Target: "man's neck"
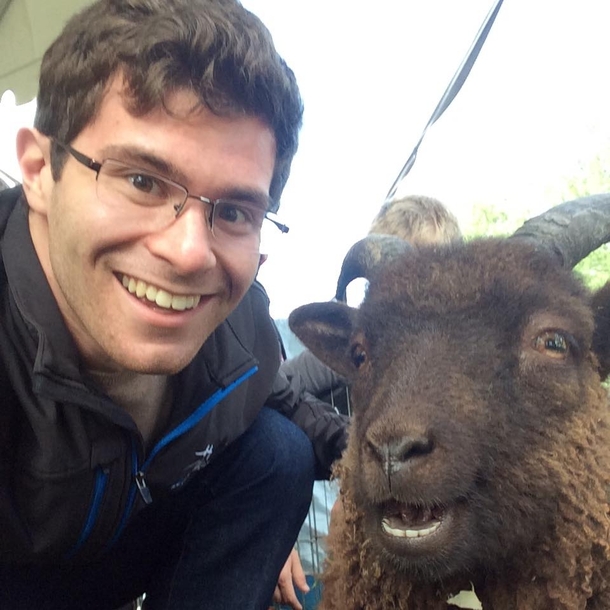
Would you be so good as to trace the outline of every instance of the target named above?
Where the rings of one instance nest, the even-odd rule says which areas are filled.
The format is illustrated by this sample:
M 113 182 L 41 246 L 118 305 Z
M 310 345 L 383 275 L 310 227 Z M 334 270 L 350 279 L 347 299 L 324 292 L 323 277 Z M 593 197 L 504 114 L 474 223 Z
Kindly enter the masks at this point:
M 115 403 L 127 411 L 134 420 L 143 437 L 146 446 L 153 441 L 166 425 L 171 409 L 171 386 L 169 377 L 165 375 L 150 375 L 125 371 L 112 372 L 90 370 L 89 374 L 94 380 Z

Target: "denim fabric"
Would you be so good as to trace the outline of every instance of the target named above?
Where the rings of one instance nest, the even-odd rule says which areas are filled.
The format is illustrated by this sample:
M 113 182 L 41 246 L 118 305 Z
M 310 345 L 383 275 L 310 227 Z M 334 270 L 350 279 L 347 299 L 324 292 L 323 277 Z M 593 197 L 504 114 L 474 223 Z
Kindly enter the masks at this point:
M 294 544 L 310 503 L 314 474 L 314 457 L 311 443 L 302 431 L 286 418 L 265 407 L 250 428 L 209 466 L 194 477 L 181 492 L 154 503 L 141 512 L 126 529 L 118 544 L 97 563 L 88 565 L 29 567 L 0 567 L 0 609 L 7 610 L 113 610 L 146 591 L 146 610 L 264 610 L 269 606 L 279 573 Z

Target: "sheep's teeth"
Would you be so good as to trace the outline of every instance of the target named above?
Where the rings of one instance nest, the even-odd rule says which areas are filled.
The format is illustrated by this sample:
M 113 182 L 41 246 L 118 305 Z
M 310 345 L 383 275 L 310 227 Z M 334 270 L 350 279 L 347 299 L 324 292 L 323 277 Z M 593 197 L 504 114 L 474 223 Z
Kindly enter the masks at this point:
M 427 536 L 435 532 L 440 526 L 440 522 L 437 522 L 427 528 L 421 529 L 400 529 L 391 527 L 389 523 L 386 519 L 382 519 L 382 528 L 386 534 L 396 537 L 411 538 L 419 538 Z

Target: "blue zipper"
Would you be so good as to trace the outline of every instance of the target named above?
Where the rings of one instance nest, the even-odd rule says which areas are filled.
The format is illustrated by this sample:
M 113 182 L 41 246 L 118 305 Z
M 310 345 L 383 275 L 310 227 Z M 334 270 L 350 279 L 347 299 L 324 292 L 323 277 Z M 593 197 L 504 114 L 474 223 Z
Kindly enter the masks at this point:
M 109 549 L 114 545 L 122 533 L 127 523 L 128 518 L 132 510 L 136 495 L 137 487 L 134 485 L 130 485 L 126 506 L 116 531 L 112 537 L 106 548 Z M 131 468 L 132 480 L 135 480 L 135 478 L 139 469 L 138 462 L 138 458 L 135 440 L 132 436 L 131 442 L 132 448 L 131 454 L 132 452 Z
M 129 494 L 125 509 L 118 527 L 106 548 L 112 547 L 119 538 L 125 527 L 134 504 L 137 490 L 139 491 L 145 503 L 150 504 L 153 500 L 145 480 L 145 473 L 155 456 L 166 446 L 195 427 L 214 407 L 237 387 L 257 371 L 258 367 L 254 366 L 225 388 L 217 391 L 203 403 L 187 418 L 158 442 L 153 448 L 144 463 L 139 467 L 137 451 L 134 440 L 132 438 L 132 478 L 133 482 L 130 487 Z
M 257 371 L 259 367 L 255 366 L 240 377 L 223 389 L 219 390 L 203 403 L 186 419 L 157 443 L 142 466 L 139 472 L 143 474 L 157 454 L 167 445 L 193 428 L 223 399 L 242 383 Z
M 87 540 L 93 529 L 100 509 L 102 500 L 108 479 L 108 471 L 101 466 L 97 466 L 94 486 L 93 497 L 86 521 L 82 531 L 75 545 L 65 556 L 66 559 L 71 559 L 80 550 Z

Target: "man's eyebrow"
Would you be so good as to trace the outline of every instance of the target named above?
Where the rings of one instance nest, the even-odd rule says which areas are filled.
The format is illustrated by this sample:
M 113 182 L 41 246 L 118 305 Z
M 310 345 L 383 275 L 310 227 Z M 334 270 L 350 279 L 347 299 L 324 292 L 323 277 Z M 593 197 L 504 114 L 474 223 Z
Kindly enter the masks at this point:
M 162 158 L 139 147 L 127 145 L 109 145 L 102 150 L 103 158 L 112 158 L 125 163 L 132 164 L 137 168 L 148 169 L 181 185 L 186 188 L 190 181 L 186 175 L 174 164 Z M 231 186 L 220 191 L 215 198 L 220 199 L 241 201 L 250 203 L 266 211 L 273 207 L 273 202 L 269 195 L 263 191 L 251 188 Z M 210 196 L 203 193 L 192 192 L 189 188 L 189 194 L 195 195 Z
M 136 168 L 149 169 L 163 176 L 180 184 L 184 184 L 188 183 L 188 179 L 184 173 L 176 166 L 172 163 L 160 157 L 141 148 L 127 145 L 123 146 L 111 145 L 104 148 L 103 152 L 104 158 L 112 158 L 126 163 L 133 164 Z
M 232 200 L 250 203 L 267 211 L 271 209 L 273 202 L 270 196 L 262 191 L 255 189 L 236 187 L 230 187 L 220 192 L 218 199 L 225 200 Z

